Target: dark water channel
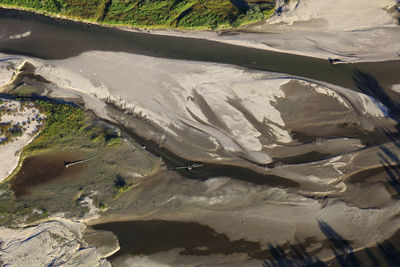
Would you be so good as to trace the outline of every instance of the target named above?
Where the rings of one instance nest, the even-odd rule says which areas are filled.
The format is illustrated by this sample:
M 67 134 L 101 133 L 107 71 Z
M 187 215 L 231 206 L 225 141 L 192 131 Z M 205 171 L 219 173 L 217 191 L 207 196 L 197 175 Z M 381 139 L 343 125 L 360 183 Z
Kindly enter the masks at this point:
M 247 253 L 251 258 L 262 259 L 268 255 L 267 250 L 263 251 L 259 243 L 247 241 L 242 239 L 233 241 L 223 234 L 215 232 L 212 228 L 196 223 L 191 222 L 163 221 L 153 220 L 151 221 L 135 221 L 117 222 L 95 225 L 93 228 L 97 230 L 105 230 L 112 231 L 118 238 L 121 249 L 109 259 L 112 260 L 122 255 L 130 254 L 135 255 L 143 254 L 148 255 L 177 248 L 181 249 L 179 254 L 184 255 L 189 255 L 206 256 L 212 254 L 219 254 L 229 255 L 235 253 Z
M 85 168 L 85 164 L 79 164 L 66 168 L 64 164 L 66 160 L 69 161 L 80 159 L 79 155 L 71 153 L 59 152 L 54 152 L 52 153 L 48 153 L 30 156 L 24 159 L 20 170 L 10 181 L 10 186 L 17 198 L 21 197 L 30 193 L 31 189 L 46 183 L 53 182 L 62 182 L 63 179 L 72 179 Z

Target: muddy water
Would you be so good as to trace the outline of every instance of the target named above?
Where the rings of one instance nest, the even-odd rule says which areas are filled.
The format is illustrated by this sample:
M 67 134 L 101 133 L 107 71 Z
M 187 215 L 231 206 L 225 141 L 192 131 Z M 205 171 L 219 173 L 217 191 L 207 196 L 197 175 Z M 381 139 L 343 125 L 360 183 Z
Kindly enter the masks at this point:
M 29 194 L 31 189 L 46 183 L 55 182 L 60 182 L 64 179 L 71 179 L 83 170 L 85 166 L 85 163 L 74 165 L 66 168 L 63 161 L 75 161 L 81 159 L 79 155 L 77 154 L 61 152 L 52 153 L 48 153 L 31 156 L 24 159 L 20 170 L 10 181 L 11 188 L 17 198 Z
M 118 266 L 119 260 L 127 256 L 152 255 L 162 252 L 178 249 L 178 254 L 182 256 L 210 256 L 214 254 L 221 254 L 227 256 L 237 253 L 247 254 L 248 259 L 260 260 L 260 267 L 263 260 L 276 260 L 286 262 L 280 256 L 285 256 L 290 257 L 294 263 L 300 263 L 300 265 L 290 265 L 291 260 L 288 260 L 288 265 L 281 266 L 326 266 L 313 255 L 315 252 L 306 251 L 319 242 L 320 246 L 316 251 L 323 249 L 333 250 L 340 254 L 342 247 L 351 249 L 351 241 L 343 240 L 332 240 L 328 239 L 320 242 L 315 239 L 308 239 L 304 243 L 296 244 L 285 243 L 280 246 L 269 244 L 262 244 L 241 239 L 239 240 L 230 240 L 226 235 L 219 233 L 207 226 L 192 222 L 165 221 L 159 220 L 152 220 L 150 221 L 131 221 L 115 222 L 95 225 L 91 227 L 96 230 L 104 230 L 113 232 L 119 240 L 120 250 L 108 258 L 114 266 Z M 396 266 L 397 261 L 393 256 L 399 255 L 399 238 L 400 232 L 398 232 L 387 240 L 372 247 L 368 248 L 364 248 L 352 254 L 345 255 L 344 257 L 353 257 L 354 263 L 374 263 L 374 259 L 378 262 L 384 263 L 385 262 L 390 266 Z M 337 266 L 336 262 L 332 260 L 327 260 L 328 266 Z M 331 246 L 334 244 L 338 245 L 337 241 L 341 244 L 337 248 Z
M 400 84 L 400 76 L 398 71 L 400 67 L 400 61 L 390 61 L 384 62 L 330 65 L 327 60 L 268 51 L 232 45 L 199 39 L 157 35 L 135 32 L 129 32 L 112 28 L 107 28 L 80 23 L 49 18 L 27 12 L 0 9 L 0 34 L 5 36 L 30 32 L 29 37 L 11 40 L 4 38 L 0 40 L 0 52 L 13 54 L 28 55 L 45 59 L 62 59 L 79 55 L 83 52 L 95 50 L 133 53 L 173 59 L 206 61 L 230 64 L 251 68 L 291 74 L 323 81 L 353 89 L 357 89 L 354 80 L 354 71 L 358 70 L 372 75 L 384 86 L 395 84 Z
M 177 248 L 182 249 L 180 255 L 207 255 L 220 253 L 225 255 L 229 255 L 235 253 L 247 253 L 250 257 L 262 259 L 267 256 L 266 251 L 262 251 L 261 244 L 243 240 L 231 241 L 226 235 L 218 233 L 209 227 L 197 223 L 170 221 L 138 221 L 116 222 L 96 225 L 92 228 L 96 230 L 103 230 L 112 231 L 118 238 L 121 249 L 111 257 L 111 260 L 125 254 L 138 255 L 142 254 L 148 255 Z
M 242 239 L 238 240 L 231 240 L 226 235 L 219 233 L 207 226 L 192 222 L 165 221 L 159 220 L 153 220 L 149 221 L 128 221 L 99 224 L 91 227 L 97 230 L 104 230 L 113 232 L 117 237 L 119 241 L 120 249 L 116 254 L 112 255 L 109 259 L 115 266 L 118 258 L 126 256 L 145 255 L 150 255 L 179 248 L 179 255 L 186 256 L 207 256 L 215 254 L 230 255 L 237 253 L 247 254 L 248 259 L 263 260 L 273 257 L 273 253 L 270 246 Z M 298 249 L 302 246 L 308 247 L 315 241 L 309 240 L 303 244 L 291 246 Z M 290 248 L 285 245 L 285 249 Z

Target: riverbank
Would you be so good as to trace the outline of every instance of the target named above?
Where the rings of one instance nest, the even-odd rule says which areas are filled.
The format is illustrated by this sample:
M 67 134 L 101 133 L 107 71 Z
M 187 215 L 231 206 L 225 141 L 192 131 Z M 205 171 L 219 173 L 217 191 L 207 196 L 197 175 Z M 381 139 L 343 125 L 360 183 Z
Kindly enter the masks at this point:
M 328 1 L 308 0 L 304 1 L 294 0 L 282 8 L 282 13 L 276 13 L 264 21 L 244 26 L 238 29 L 227 30 L 216 33 L 211 32 L 191 33 L 175 33 L 179 36 L 184 36 L 194 38 L 199 38 L 271 51 L 328 59 L 328 57 L 341 60 L 341 63 L 371 62 L 400 59 L 400 30 L 399 21 L 400 15 L 399 3 L 393 0 L 380 1 L 376 0 L 367 2 L 360 0 L 350 2 L 345 0 L 335 1 Z M 157 34 L 176 35 L 167 31 L 152 31 Z M 359 10 L 356 14 L 353 10 Z
M 241 5 L 238 1 L 222 0 L 212 0 L 208 1 L 188 0 L 176 2 L 170 1 L 166 1 L 146 2 L 133 0 L 121 2 L 113 2 L 105 0 L 70 2 L 63 0 L 44 4 L 39 1 L 16 1 L 0 0 L 0 5 L 9 8 L 27 10 L 54 17 L 59 17 L 100 24 L 105 24 L 117 26 L 129 26 L 138 28 L 157 29 L 210 30 L 236 28 L 251 23 L 258 22 L 268 17 L 275 12 L 275 3 L 272 1 L 266 1 L 262 4 L 254 4 L 249 5 L 243 0 Z
M 338 12 L 332 10 L 334 5 L 320 5 L 316 0 L 310 0 L 306 3 L 293 0 L 283 13 L 274 15 L 264 22 L 260 22 L 235 29 L 218 29 L 213 31 L 196 28 L 179 29 L 175 28 L 163 29 L 155 26 L 140 28 L 124 25 L 99 23 L 94 20 L 85 20 L 40 12 L 30 9 L 0 5 L 2 7 L 32 12 L 60 19 L 83 22 L 89 25 L 96 25 L 108 28 L 114 28 L 141 33 L 145 33 L 175 37 L 185 37 L 208 40 L 269 51 L 299 55 L 324 59 L 330 58 L 341 59 L 341 63 L 370 62 L 393 60 L 398 60 L 400 53 L 400 28 L 396 23 L 397 15 L 394 1 L 388 0 L 384 2 L 376 1 L 366 4 L 359 1 L 351 4 L 349 8 L 344 8 L 347 2 L 342 0 L 339 4 L 344 7 L 335 17 L 329 14 Z M 372 21 L 378 23 L 372 26 L 371 22 L 359 18 L 350 11 L 357 6 L 364 6 L 362 15 L 376 18 Z M 346 27 L 332 26 L 340 23 L 341 17 L 350 18 Z M 316 20 L 313 11 L 318 15 Z
M 284 73 L 326 82 L 348 88 L 357 90 L 354 81 L 353 72 L 357 70 L 366 73 L 373 73 L 374 76 L 383 87 L 395 84 L 400 84 L 396 70 L 400 64 L 400 61 L 346 64 L 331 65 L 327 60 L 284 53 L 280 53 L 229 44 L 198 38 L 177 37 L 137 32 L 130 32 L 110 27 L 106 28 L 96 25 L 92 25 L 64 20 L 53 19 L 27 12 L 15 11 L 0 9 L 0 25 L 0 32 L 3 37 L 0 43 L 0 52 L 5 52 L 4 56 L 11 55 L 24 55 L 44 59 L 65 59 L 75 57 L 94 50 L 98 51 L 121 52 L 149 56 L 159 58 L 220 63 L 240 66 L 246 68 Z M 21 36 L 19 39 L 14 36 Z

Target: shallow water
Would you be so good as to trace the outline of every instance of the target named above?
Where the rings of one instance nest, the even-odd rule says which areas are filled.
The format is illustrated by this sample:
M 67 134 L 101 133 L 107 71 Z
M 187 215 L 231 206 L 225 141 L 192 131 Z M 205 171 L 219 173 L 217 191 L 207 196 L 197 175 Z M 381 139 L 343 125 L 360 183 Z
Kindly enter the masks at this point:
M 72 179 L 85 168 L 85 163 L 74 165 L 66 168 L 64 164 L 65 161 L 71 161 L 80 160 L 79 154 L 74 153 L 56 152 L 48 153 L 30 156 L 24 159 L 20 170 L 10 181 L 11 188 L 17 198 L 22 197 L 30 193 L 31 189 L 46 183 L 55 182 L 62 182 L 63 179 Z
M 110 258 L 112 259 L 126 254 L 137 255 L 143 254 L 148 255 L 176 248 L 183 249 L 179 254 L 186 255 L 194 255 L 203 256 L 217 253 L 221 253 L 227 255 L 241 252 L 250 254 L 257 258 L 265 258 L 266 255 L 256 255 L 263 251 L 260 244 L 243 240 L 231 241 L 226 235 L 218 233 L 209 227 L 197 223 L 189 222 L 165 221 L 156 221 L 133 221 L 106 223 L 93 226 L 94 230 L 103 230 L 112 231 L 118 238 L 121 249 Z

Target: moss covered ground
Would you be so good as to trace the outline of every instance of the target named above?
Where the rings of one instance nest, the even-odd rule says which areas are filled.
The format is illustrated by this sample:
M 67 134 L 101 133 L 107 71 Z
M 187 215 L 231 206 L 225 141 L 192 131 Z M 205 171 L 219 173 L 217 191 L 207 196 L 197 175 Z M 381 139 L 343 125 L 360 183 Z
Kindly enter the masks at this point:
M 92 118 L 86 114 L 83 110 L 75 106 L 71 105 L 56 103 L 45 101 L 37 101 L 37 104 L 40 111 L 46 116 L 45 125 L 37 138 L 25 148 L 23 154 L 29 154 L 41 150 L 53 150 L 56 148 L 64 148 L 70 144 L 84 142 L 88 147 L 103 146 L 118 145 L 121 139 L 113 129 L 101 127 L 93 123 Z

